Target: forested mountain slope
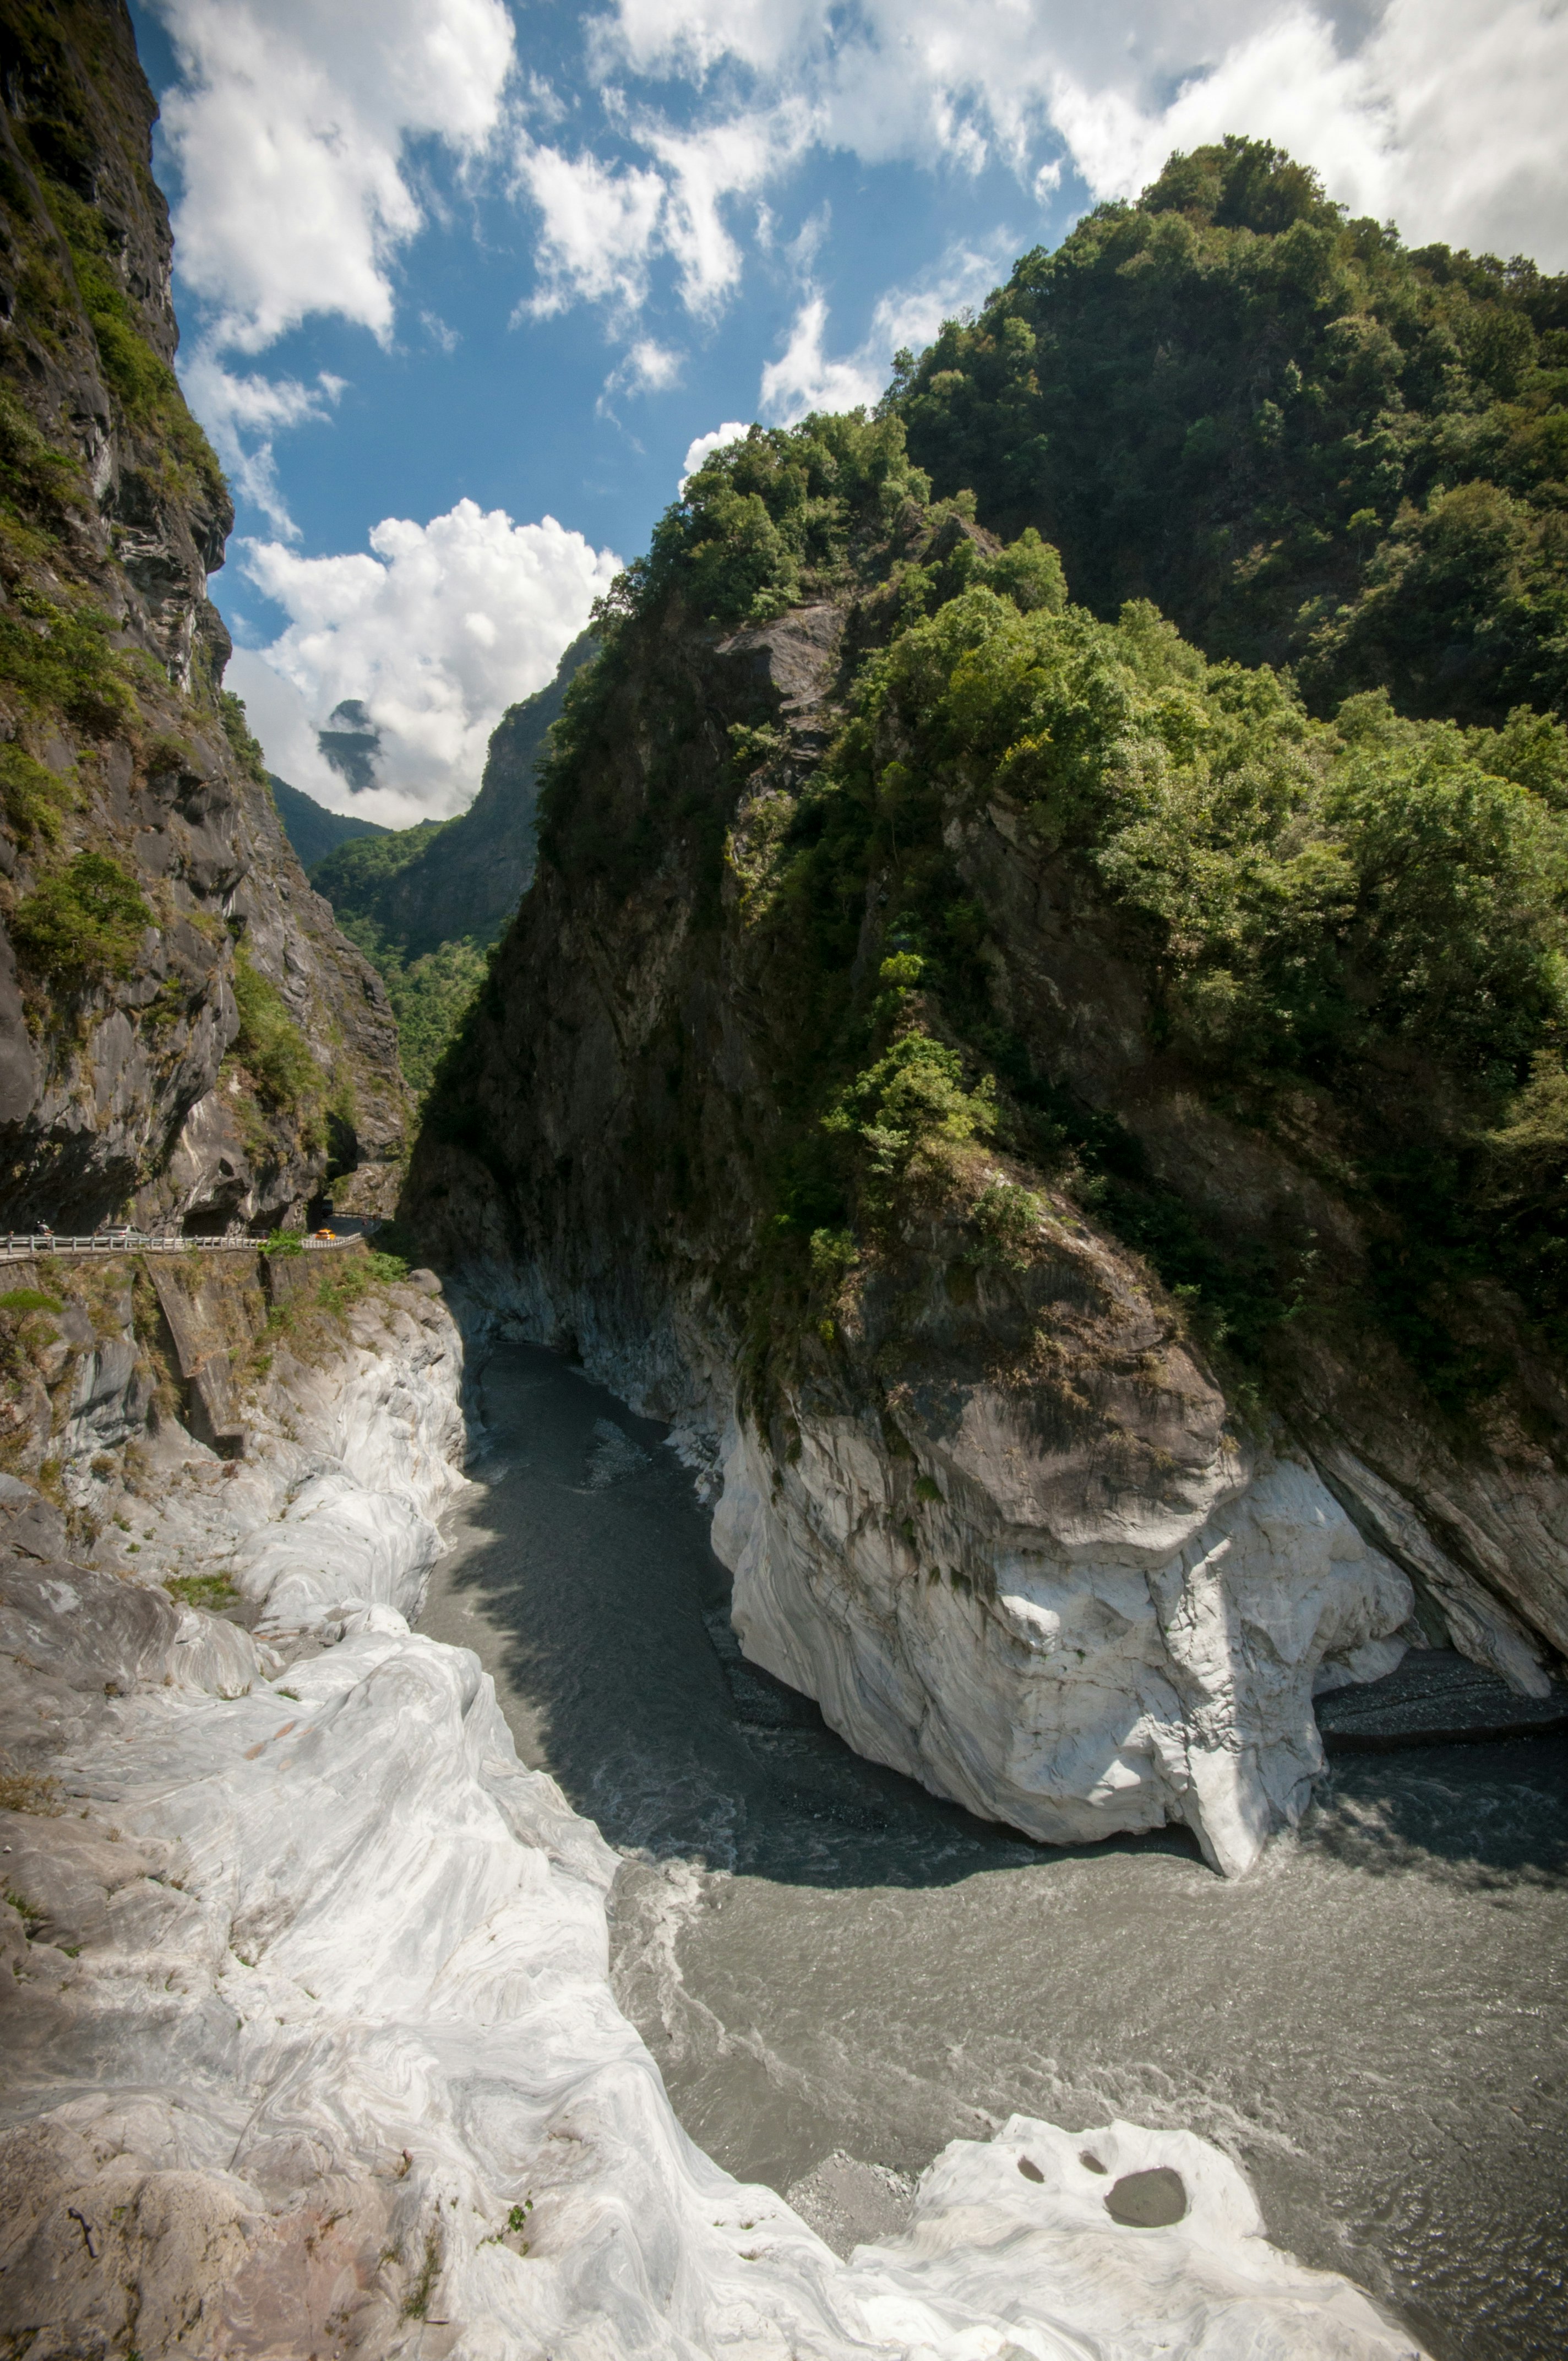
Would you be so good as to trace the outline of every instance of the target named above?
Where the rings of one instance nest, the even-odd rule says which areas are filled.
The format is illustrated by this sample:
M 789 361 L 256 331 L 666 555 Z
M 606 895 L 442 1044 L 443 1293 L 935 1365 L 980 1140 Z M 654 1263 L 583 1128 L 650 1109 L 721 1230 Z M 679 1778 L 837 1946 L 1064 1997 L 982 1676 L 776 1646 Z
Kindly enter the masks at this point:
M 233 519 L 221 473 L 177 386 L 167 211 L 150 173 L 151 100 L 120 0 L 36 6 L 7 0 L 0 11 L 0 1185 L 5 1223 L 82 1226 L 123 1208 L 211 1227 L 235 1215 L 263 1225 L 310 1198 L 328 1173 L 371 1163 L 389 1176 L 402 1147 L 405 1103 L 389 1008 L 378 977 L 334 928 L 287 843 L 241 706 L 220 688 L 229 642 L 203 588 Z
M 973 320 L 949 322 L 917 364 L 904 355 L 893 399 L 938 494 L 973 489 L 981 521 L 1009 536 L 1031 523 L 1059 547 L 1073 597 L 1104 616 L 1131 596 L 1152 598 L 1210 655 L 1294 664 L 1315 711 L 1355 690 L 1385 686 L 1403 711 L 1497 723 L 1516 703 L 1563 711 L 1568 687 L 1568 284 L 1528 262 L 1404 246 L 1393 230 L 1326 202 L 1314 175 L 1265 144 L 1235 138 L 1173 159 L 1137 203 L 1097 207 L 1054 252 L 1031 251 Z
M 537 769 L 571 680 L 594 651 L 593 635 L 585 632 L 565 650 L 552 683 L 506 710 L 491 737 L 479 792 L 467 810 L 447 822 L 430 822 L 337 845 L 312 866 L 312 883 L 329 899 L 340 927 L 375 964 L 388 984 L 399 1027 L 404 1072 L 412 1089 L 424 1092 L 485 972 L 486 954 L 513 914 L 534 873 Z
M 1527 714 L 1500 730 L 1403 718 L 1375 690 L 1317 720 L 1277 673 L 1206 659 L 1147 603 L 1100 620 L 1032 527 L 1003 545 L 907 461 L 901 419 L 849 416 L 750 436 L 697 472 L 601 618 L 605 651 L 569 692 L 541 804 L 541 870 L 436 1092 L 411 1176 L 410 1211 L 448 1258 L 630 1389 L 717 1439 L 735 1418 L 717 1536 L 738 1568 L 737 1620 L 766 1664 L 813 1692 L 857 1744 L 1043 1835 L 1186 1815 L 1231 1867 L 1297 1802 L 1315 1749 L 1307 1689 L 1320 1653 L 1363 1677 L 1395 1628 L 1450 1639 L 1525 1686 L 1568 1640 L 1568 1395 L 1563 1388 L 1568 738 Z M 1183 1654 L 1194 1632 L 1223 1627 L 1225 1664 Z M 1234 1547 L 1223 1607 L 1191 1589 Z M 1252 1567 L 1295 1636 L 1249 1595 Z
M 338 845 L 356 839 L 377 838 L 391 832 L 375 823 L 333 812 L 269 771 L 268 776 L 274 801 L 292 849 L 307 873 Z

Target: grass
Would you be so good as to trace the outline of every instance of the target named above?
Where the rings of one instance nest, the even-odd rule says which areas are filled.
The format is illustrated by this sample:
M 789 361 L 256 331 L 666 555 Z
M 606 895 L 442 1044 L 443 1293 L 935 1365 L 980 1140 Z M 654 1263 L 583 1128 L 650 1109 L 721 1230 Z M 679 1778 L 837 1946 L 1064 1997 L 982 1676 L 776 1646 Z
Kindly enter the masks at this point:
M 173 1598 L 185 1605 L 216 1613 L 226 1609 L 238 1602 L 240 1594 L 226 1575 L 211 1573 L 198 1576 L 163 1577 L 162 1586 Z
M 0 1809 L 49 1817 L 61 1817 L 65 1808 L 60 1800 L 60 1787 L 57 1778 L 19 1768 L 8 1755 L 0 1754 Z

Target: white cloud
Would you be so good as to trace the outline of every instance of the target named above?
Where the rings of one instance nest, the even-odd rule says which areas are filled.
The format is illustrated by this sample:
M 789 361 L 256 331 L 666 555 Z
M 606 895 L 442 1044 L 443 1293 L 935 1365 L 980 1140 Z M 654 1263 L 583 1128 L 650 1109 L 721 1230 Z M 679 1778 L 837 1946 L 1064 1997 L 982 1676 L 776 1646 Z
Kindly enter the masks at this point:
M 477 786 L 489 736 L 506 706 L 547 683 L 565 647 L 586 626 L 591 604 L 619 572 L 620 561 L 549 517 L 523 526 L 466 500 L 427 524 L 387 518 L 370 533 L 370 551 L 308 559 L 277 542 L 247 544 L 243 570 L 291 619 L 278 640 L 247 656 L 236 686 L 249 701 L 256 693 L 258 663 L 297 693 L 299 707 L 263 682 L 252 720 L 278 774 L 346 809 L 350 803 L 340 779 L 328 787 L 313 763 L 302 778 L 286 766 L 303 762 L 303 733 L 322 725 L 341 699 L 361 699 L 382 737 L 377 787 L 351 799 L 356 812 L 397 826 L 464 808 Z
M 665 196 L 664 183 L 656 172 L 636 168 L 605 168 L 589 153 L 572 159 L 554 148 L 537 146 L 525 137 L 519 143 L 516 177 L 544 217 L 539 260 L 542 282 L 539 292 L 518 312 L 548 317 L 578 300 L 607 302 L 619 309 L 638 309 L 646 295 L 648 260 L 654 247 Z
M 182 371 L 183 389 L 193 411 L 209 433 L 218 455 L 237 489 L 267 516 L 274 530 L 291 539 L 299 538 L 278 482 L 271 437 L 276 432 L 306 423 L 324 421 L 345 390 L 345 381 L 323 371 L 313 386 L 291 379 L 273 380 L 256 375 L 237 376 L 225 369 L 209 347 L 203 347 Z
M 601 93 L 629 139 L 652 159 L 652 164 L 604 163 L 587 150 L 573 157 L 521 131 L 517 141 L 515 185 L 543 214 L 539 291 L 519 307 L 520 315 L 551 316 L 576 300 L 605 303 L 617 313 L 635 312 L 646 298 L 650 262 L 659 253 L 674 258 L 681 301 L 693 314 L 711 317 L 722 305 L 741 277 L 742 254 L 722 215 L 726 203 L 755 191 L 805 148 L 810 126 L 801 108 L 786 102 L 762 112 L 741 113 L 693 132 L 675 130 L 658 117 L 631 115 L 612 89 Z
M 464 158 L 474 158 L 494 135 L 513 57 L 512 26 L 503 0 L 154 0 L 173 40 L 184 80 L 164 101 L 163 130 L 184 184 L 174 215 L 181 275 L 213 310 L 212 335 L 217 344 L 256 353 L 313 313 L 335 313 L 386 339 L 394 320 L 393 257 L 422 225 L 422 209 L 401 166 L 407 139 L 433 136 Z
M 822 296 L 811 290 L 797 311 L 784 355 L 762 368 L 759 413 L 771 423 L 791 424 L 809 412 L 873 405 L 885 388 L 894 354 L 905 346 L 917 352 L 932 340 L 944 320 L 982 299 L 1003 275 L 1014 240 L 1003 232 L 982 246 L 951 248 L 935 269 L 912 285 L 888 291 L 877 302 L 866 336 L 856 352 L 838 361 L 828 358 L 823 348 L 828 313 Z
M 784 94 L 811 118 L 813 138 L 872 161 L 899 157 L 971 171 L 992 159 L 1009 164 L 1043 202 L 1054 192 L 1062 147 L 1095 197 L 1135 194 L 1175 148 L 1237 131 L 1272 137 L 1321 172 L 1331 193 L 1356 210 L 1395 215 L 1408 237 L 1531 253 L 1551 268 L 1568 262 L 1568 181 L 1561 125 L 1568 115 L 1568 11 L 1556 0 L 1130 0 L 1097 9 L 1057 0 L 864 0 L 850 13 L 825 0 L 620 0 L 598 35 L 601 59 L 643 77 L 683 76 L 705 88 L 723 88 L 721 68 L 743 78 L 747 115 Z
M 655 340 L 646 337 L 632 344 L 623 360 L 607 381 L 606 391 L 656 392 L 667 390 L 679 382 L 685 364 L 683 355 L 677 350 L 662 346 Z
M 720 208 L 726 200 L 753 192 L 803 151 L 810 132 L 805 110 L 787 103 L 768 111 L 736 115 L 694 133 L 674 133 L 654 121 L 642 124 L 632 134 L 666 170 L 669 191 L 663 224 L 663 241 L 678 264 L 681 300 L 691 313 L 710 315 L 718 310 L 741 277 L 741 254 L 723 220 Z
M 821 295 L 813 293 L 799 306 L 784 354 L 762 368 L 759 401 L 761 415 L 771 423 L 790 424 L 811 411 L 839 411 L 874 402 L 884 386 L 886 372 L 862 358 L 829 361 L 822 349 L 828 311 Z
M 693 439 L 686 451 L 677 489 L 683 495 L 687 481 L 712 453 L 745 437 L 750 430 L 747 422 L 728 422 L 714 430 Z

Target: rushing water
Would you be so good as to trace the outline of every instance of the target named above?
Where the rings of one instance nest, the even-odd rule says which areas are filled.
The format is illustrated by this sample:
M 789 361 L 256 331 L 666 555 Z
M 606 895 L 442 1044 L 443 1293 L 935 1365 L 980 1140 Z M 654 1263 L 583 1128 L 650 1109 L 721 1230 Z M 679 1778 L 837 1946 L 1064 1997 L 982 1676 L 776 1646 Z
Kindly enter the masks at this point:
M 626 1855 L 612 1911 L 617 1994 L 657 2056 L 681 2120 L 722 2165 L 788 2192 L 840 2244 L 890 2225 L 911 2176 L 953 2136 L 984 2136 L 1014 2109 L 1080 2128 L 1111 2116 L 1192 2127 L 1229 2149 L 1253 2178 L 1273 2236 L 1304 2260 L 1346 2271 L 1398 2312 L 1442 2361 L 1527 2361 L 1568 2354 L 1568 1745 L 1555 1739 L 1342 1758 L 1299 1834 L 1277 1841 L 1250 1878 L 1229 1885 L 1206 1870 L 1185 1830 L 1069 1851 L 1037 1848 L 851 1754 L 805 1701 L 739 1662 L 726 1618 L 727 1577 L 707 1546 L 707 1520 L 662 1434 L 543 1349 L 503 1345 L 482 1373 L 489 1448 L 458 1509 L 422 1628 L 479 1651 L 520 1745 Z

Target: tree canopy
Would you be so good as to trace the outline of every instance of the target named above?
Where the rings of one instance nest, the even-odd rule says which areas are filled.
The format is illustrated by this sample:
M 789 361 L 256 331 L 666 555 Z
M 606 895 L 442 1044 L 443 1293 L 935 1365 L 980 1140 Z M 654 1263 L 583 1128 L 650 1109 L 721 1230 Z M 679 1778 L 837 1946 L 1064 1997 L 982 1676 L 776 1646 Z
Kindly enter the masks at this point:
M 1542 275 L 1530 261 L 1404 246 L 1393 227 L 1345 216 L 1311 173 L 1266 143 L 1234 138 L 1173 159 L 1137 203 L 1101 205 L 1054 252 L 1030 251 L 974 318 L 949 321 L 919 361 L 901 354 L 887 404 L 906 423 L 910 456 L 943 496 L 971 489 L 981 519 L 1009 538 L 1031 523 L 1059 548 L 1073 598 L 1109 617 L 1130 597 L 1152 598 L 1208 655 L 1291 665 L 1317 711 L 1354 691 L 1384 686 L 1406 713 L 1499 723 L 1519 703 L 1564 711 L 1568 700 L 1568 279 Z

